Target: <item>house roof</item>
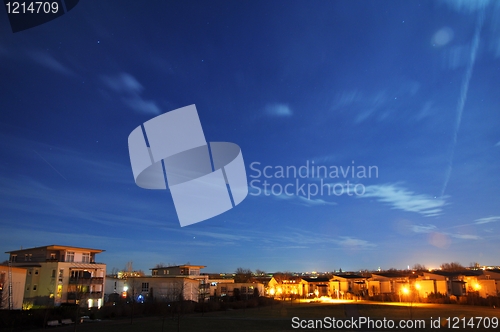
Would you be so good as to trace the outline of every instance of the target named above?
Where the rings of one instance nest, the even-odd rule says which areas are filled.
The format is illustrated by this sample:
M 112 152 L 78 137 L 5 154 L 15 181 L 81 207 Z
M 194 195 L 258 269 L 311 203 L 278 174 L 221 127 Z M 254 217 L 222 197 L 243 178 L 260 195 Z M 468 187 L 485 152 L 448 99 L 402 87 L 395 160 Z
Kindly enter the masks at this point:
M 307 282 L 329 282 L 330 280 L 330 278 L 326 277 L 302 277 L 303 280 Z
M 334 275 L 334 277 L 336 277 L 348 279 L 366 279 L 366 277 L 358 275 L 352 274 L 343 274 L 341 275 Z
M 158 267 L 152 268 L 149 270 L 156 270 L 172 268 L 204 268 L 207 266 L 197 265 L 191 265 L 185 264 L 187 265 L 180 265 L 170 266 Z
M 479 270 L 477 271 L 466 270 L 462 271 L 434 271 L 429 273 L 448 277 L 467 276 L 478 276 L 483 274 L 483 271 Z
M 373 273 L 373 275 L 378 276 L 380 276 L 388 278 L 401 278 L 408 277 L 408 275 L 406 274 L 394 272 L 376 272 L 378 273 Z
M 72 246 L 56 245 L 52 244 L 54 245 L 41 246 L 39 247 L 25 248 L 17 250 L 10 251 L 4 252 L 9 254 L 12 253 L 18 253 L 26 251 L 31 251 L 35 249 L 57 250 L 68 250 L 85 251 L 93 253 L 100 253 L 106 250 L 98 249 L 97 249 L 78 247 Z

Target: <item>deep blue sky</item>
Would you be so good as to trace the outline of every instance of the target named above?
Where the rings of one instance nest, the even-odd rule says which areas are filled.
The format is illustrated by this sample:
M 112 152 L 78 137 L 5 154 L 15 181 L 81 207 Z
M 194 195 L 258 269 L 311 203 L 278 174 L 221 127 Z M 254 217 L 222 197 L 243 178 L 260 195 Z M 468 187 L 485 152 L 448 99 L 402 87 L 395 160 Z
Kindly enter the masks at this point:
M 205 272 L 233 271 L 238 267 L 266 270 L 317 271 L 402 268 L 418 263 L 433 267 L 449 261 L 498 265 L 500 232 L 500 93 L 500 2 L 496 1 L 149 1 L 81 1 L 73 10 L 52 22 L 13 34 L 4 11 L 0 16 L 0 205 L 0 251 L 53 244 L 93 247 L 107 250 L 98 260 L 120 269 L 133 260 L 135 269 L 148 270 L 158 263 L 188 263 L 206 265 Z M 154 116 L 191 104 L 196 104 L 207 141 L 231 141 L 241 146 L 249 183 L 256 174 L 249 165 L 295 167 L 313 163 L 328 167 L 377 166 L 379 177 L 299 178 L 301 185 L 358 183 L 365 191 L 364 195 L 318 195 L 310 197 L 275 195 L 255 189 L 237 208 L 205 221 L 181 229 L 169 191 L 143 190 L 134 184 L 126 142 L 132 130 Z M 269 183 L 283 186 L 298 179 L 270 179 Z

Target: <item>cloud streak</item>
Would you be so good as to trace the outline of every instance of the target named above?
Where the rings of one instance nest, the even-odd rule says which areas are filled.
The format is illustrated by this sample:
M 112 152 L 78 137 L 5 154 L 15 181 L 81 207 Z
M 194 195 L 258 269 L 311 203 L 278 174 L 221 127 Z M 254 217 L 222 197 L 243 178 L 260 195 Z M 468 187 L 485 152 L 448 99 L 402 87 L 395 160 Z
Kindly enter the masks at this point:
M 138 113 L 151 114 L 156 115 L 161 113 L 161 111 L 157 104 L 153 101 L 144 99 L 141 95 L 144 89 L 144 88 L 136 78 L 127 73 L 121 73 L 114 76 L 102 76 L 101 78 L 104 84 L 110 89 L 119 94 L 121 100 L 124 105 Z
M 269 104 L 265 106 L 264 112 L 267 116 L 276 117 L 289 117 L 293 115 L 293 113 L 291 109 L 288 105 L 280 103 L 275 103 L 277 104 Z
M 54 57 L 47 53 L 43 52 L 34 52 L 29 54 L 29 57 L 37 63 L 51 70 L 63 75 L 68 76 L 75 76 L 75 74 L 72 70 L 65 66 L 60 62 L 55 59 Z
M 449 182 L 452 172 L 455 149 L 457 142 L 458 134 L 460 127 L 464 108 L 467 97 L 468 90 L 476 58 L 480 40 L 480 35 L 484 20 L 484 9 L 480 11 L 478 19 L 471 49 L 469 56 L 469 60 L 464 78 L 461 86 L 460 95 L 457 107 L 457 115 L 455 124 L 451 151 L 448 160 L 448 166 L 445 174 L 445 178 L 441 193 L 441 197 L 443 197 Z
M 492 216 L 490 217 L 480 218 L 475 220 L 475 224 L 479 225 L 480 224 L 485 224 L 500 221 L 500 216 Z
M 443 207 L 446 203 L 444 199 L 442 198 L 437 199 L 427 195 L 415 193 L 399 186 L 395 184 L 383 184 L 381 185 L 377 185 L 367 186 L 365 194 L 357 197 L 362 198 L 368 198 L 372 197 L 377 199 L 379 201 L 390 205 L 394 209 L 418 213 L 427 217 L 440 215 Z

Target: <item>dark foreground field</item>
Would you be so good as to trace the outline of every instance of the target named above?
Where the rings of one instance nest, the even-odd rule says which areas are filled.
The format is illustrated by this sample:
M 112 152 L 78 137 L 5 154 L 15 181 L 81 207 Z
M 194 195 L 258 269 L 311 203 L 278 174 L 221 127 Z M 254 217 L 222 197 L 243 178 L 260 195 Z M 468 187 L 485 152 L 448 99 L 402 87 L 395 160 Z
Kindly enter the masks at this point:
M 394 320 L 396 328 L 401 320 L 416 319 L 425 320 L 425 329 L 421 328 L 412 330 L 438 330 L 448 329 L 447 317 L 452 317 L 452 324 L 458 322 L 453 330 L 498 331 L 500 327 L 494 328 L 492 323 L 500 317 L 500 309 L 475 306 L 428 304 L 391 304 L 385 304 L 370 302 L 330 303 L 291 303 L 287 302 L 268 307 L 205 313 L 187 314 L 180 317 L 134 317 L 132 324 L 130 319 L 118 319 L 87 322 L 77 325 L 76 330 L 82 332 L 108 332 L 167 331 L 284 331 L 295 330 L 292 326 L 292 318 L 297 317 L 301 320 L 317 320 L 326 317 L 334 317 L 338 319 L 348 319 L 360 317 L 365 317 L 374 320 Z M 474 319 L 475 326 L 464 329 L 462 324 L 470 322 L 471 317 L 490 317 L 481 323 L 480 329 L 477 325 L 480 320 Z M 75 331 L 75 325 L 56 327 L 36 331 L 44 331 L 51 330 L 55 332 Z M 365 326 L 361 331 L 403 331 L 409 329 L 387 328 L 380 328 L 370 329 Z M 352 331 L 351 329 L 324 328 L 321 330 Z M 484 328 L 485 321 L 491 323 L 490 328 Z M 431 329 L 431 316 L 434 324 Z M 439 324 L 435 323 L 439 317 Z

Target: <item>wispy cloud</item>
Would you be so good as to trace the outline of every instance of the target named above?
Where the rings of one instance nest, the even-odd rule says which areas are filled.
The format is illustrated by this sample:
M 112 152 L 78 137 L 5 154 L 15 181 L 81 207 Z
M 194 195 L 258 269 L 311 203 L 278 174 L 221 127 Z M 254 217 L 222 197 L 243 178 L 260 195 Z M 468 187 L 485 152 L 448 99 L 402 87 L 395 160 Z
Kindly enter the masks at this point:
M 144 88 L 133 76 L 127 73 L 122 73 L 115 76 L 103 76 L 102 79 L 103 81 L 108 87 L 117 92 L 134 93 L 140 93 Z
M 480 236 L 469 234 L 446 234 L 454 238 L 468 240 L 480 240 L 481 238 Z
M 491 0 L 442 0 L 442 2 L 446 4 L 451 8 L 459 12 L 469 14 L 475 12 L 479 10 L 483 10 L 486 7 L 491 3 Z
M 274 117 L 289 117 L 293 115 L 293 113 L 291 109 L 288 105 L 279 103 L 275 103 L 277 104 L 269 104 L 265 106 L 264 111 L 266 115 Z
M 428 233 L 436 230 L 438 228 L 434 225 L 412 225 L 411 228 L 412 231 L 416 233 Z
M 30 52 L 29 57 L 37 63 L 41 65 L 58 73 L 68 76 L 75 76 L 75 73 L 70 69 L 57 60 L 51 55 L 45 52 Z
M 490 217 L 480 218 L 475 220 L 475 224 L 485 224 L 500 221 L 500 216 L 492 216 Z
M 441 214 L 443 206 L 446 204 L 444 198 L 436 198 L 423 194 L 417 194 L 405 188 L 401 187 L 396 184 L 384 184 L 380 185 L 375 185 L 367 186 L 365 194 L 357 197 L 364 198 L 368 198 L 372 197 L 377 199 L 379 201 L 391 205 L 393 209 L 397 209 L 409 212 L 414 212 L 428 217 L 431 216 L 436 216 Z
M 376 245 L 367 241 L 350 237 L 340 237 L 337 241 L 341 246 L 348 247 L 367 248 L 372 248 L 376 247 Z
M 105 85 L 112 90 L 120 95 L 120 98 L 123 104 L 129 108 L 139 113 L 152 114 L 160 114 L 161 111 L 157 104 L 153 101 L 144 99 L 141 95 L 144 89 L 143 85 L 133 76 L 127 73 L 121 73 L 114 76 L 102 76 L 101 78 Z
M 272 191 L 267 188 L 260 188 L 253 185 L 249 187 L 249 192 L 250 196 L 271 197 L 278 200 L 283 200 L 292 202 L 309 207 L 318 206 L 337 205 L 337 203 L 332 201 L 327 201 L 321 198 L 315 198 L 315 195 L 311 195 L 309 198 L 301 195 L 296 195 L 291 189 L 290 192 L 294 193 L 291 195 L 287 195 L 286 193 L 282 192 L 278 194 L 278 192 L 273 193 Z
M 410 229 L 415 233 L 424 234 L 441 234 L 438 236 L 443 236 L 448 237 L 465 240 L 477 240 L 481 239 L 481 237 L 477 235 L 472 234 L 454 233 L 440 231 L 437 226 L 430 224 L 426 225 L 411 225 Z

